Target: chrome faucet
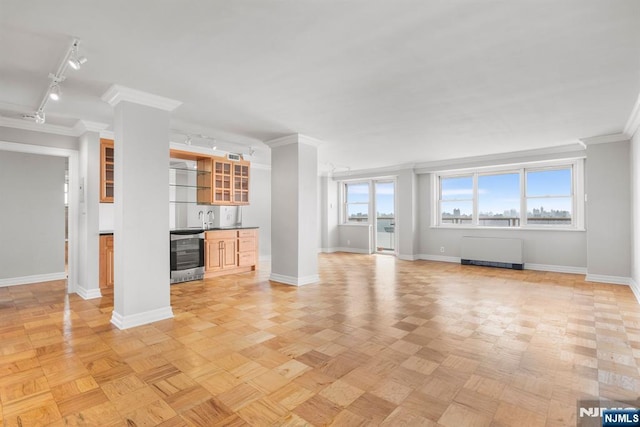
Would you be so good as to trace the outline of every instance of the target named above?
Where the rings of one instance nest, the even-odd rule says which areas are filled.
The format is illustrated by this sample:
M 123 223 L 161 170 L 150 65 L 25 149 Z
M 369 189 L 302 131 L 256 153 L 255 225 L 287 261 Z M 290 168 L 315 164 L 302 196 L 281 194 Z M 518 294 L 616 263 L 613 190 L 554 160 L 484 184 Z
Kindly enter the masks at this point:
M 199 211 L 198 213 L 198 217 L 202 222 L 202 229 L 206 229 L 208 228 L 206 225 L 206 219 L 205 215 L 203 211 Z

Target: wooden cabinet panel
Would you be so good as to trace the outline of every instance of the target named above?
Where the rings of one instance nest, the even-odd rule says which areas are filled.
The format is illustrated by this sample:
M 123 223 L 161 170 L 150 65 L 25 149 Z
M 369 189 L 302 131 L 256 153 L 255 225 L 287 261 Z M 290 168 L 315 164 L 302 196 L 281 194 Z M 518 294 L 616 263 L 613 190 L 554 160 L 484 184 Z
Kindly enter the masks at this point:
M 236 252 L 237 254 L 236 238 L 222 240 L 222 251 L 223 269 L 228 268 L 236 268 Z
M 207 231 L 205 235 L 205 277 L 210 277 L 225 274 L 244 272 L 255 270 L 257 262 L 257 229 L 251 229 L 249 230 L 223 230 Z
M 234 182 L 233 195 L 233 200 L 234 204 L 243 205 L 249 204 L 249 162 L 242 161 L 234 163 L 234 169 L 233 178 Z
M 242 267 L 249 266 L 255 266 L 256 264 L 256 256 L 255 252 L 244 252 L 238 254 L 238 266 Z
M 114 141 L 107 139 L 100 139 L 100 168 L 101 172 L 100 179 L 100 202 L 105 203 L 113 203 L 114 191 Z
M 233 200 L 232 197 L 232 182 L 233 168 L 232 162 L 221 158 L 214 158 L 213 163 L 213 182 L 212 186 L 213 190 L 213 204 L 231 204 Z
M 99 253 L 100 257 L 99 270 L 99 286 L 102 288 L 113 288 L 114 284 L 114 263 L 113 240 L 113 235 L 102 235 L 100 238 L 100 248 Z

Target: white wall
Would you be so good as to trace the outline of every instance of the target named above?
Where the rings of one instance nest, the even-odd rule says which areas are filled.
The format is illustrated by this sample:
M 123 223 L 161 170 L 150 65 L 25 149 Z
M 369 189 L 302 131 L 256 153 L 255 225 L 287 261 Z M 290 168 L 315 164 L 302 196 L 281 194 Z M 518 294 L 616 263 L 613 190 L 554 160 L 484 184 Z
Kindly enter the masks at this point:
M 64 275 L 65 267 L 64 257 L 65 229 L 64 204 L 65 158 L 52 156 L 0 151 L 0 198 L 2 206 L 0 210 L 0 279 L 24 278 L 31 276 Z
M 319 201 L 318 205 L 319 209 L 319 245 L 320 251 L 327 252 L 332 252 L 340 245 L 338 225 L 339 217 L 338 183 L 328 176 L 320 176 L 318 180 Z
M 631 274 L 631 217 L 631 197 L 630 186 L 631 180 L 629 158 L 630 154 L 628 141 L 589 145 L 587 149 L 586 190 L 588 197 L 586 216 L 587 222 L 587 279 L 590 280 L 626 283 Z
M 0 126 L 0 138 L 1 140 L 32 145 L 35 145 L 73 150 L 79 150 L 79 142 L 77 137 L 73 136 L 67 136 L 43 132 L 39 132 Z
M 631 235 L 632 237 L 631 252 L 630 256 L 632 285 L 636 290 L 640 282 L 640 133 L 637 130 L 631 142 L 630 151 L 630 164 L 631 186 L 630 190 L 631 196 Z M 640 297 L 637 293 L 636 297 Z

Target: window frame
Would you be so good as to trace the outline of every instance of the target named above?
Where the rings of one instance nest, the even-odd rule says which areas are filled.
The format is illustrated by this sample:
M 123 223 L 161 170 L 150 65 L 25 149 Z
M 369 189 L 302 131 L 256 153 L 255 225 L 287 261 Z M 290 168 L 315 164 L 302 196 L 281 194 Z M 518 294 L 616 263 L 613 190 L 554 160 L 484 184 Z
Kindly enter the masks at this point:
M 558 160 L 539 162 L 532 162 L 504 165 L 439 171 L 431 173 L 432 194 L 431 227 L 447 229 L 489 229 L 512 230 L 542 230 L 571 231 L 585 231 L 585 225 L 584 158 Z M 527 203 L 528 199 L 526 191 L 526 183 L 527 172 L 567 169 L 569 167 L 571 174 L 571 205 L 572 209 L 571 224 L 556 225 L 550 224 L 531 224 L 527 222 Z M 488 226 L 479 224 L 479 210 L 478 177 L 485 175 L 503 174 L 514 173 L 519 174 L 520 182 L 520 211 L 519 226 Z M 466 176 L 473 176 L 473 212 L 471 224 L 455 224 L 443 223 L 441 207 L 442 200 L 442 179 Z M 553 197 L 568 197 L 563 195 Z
M 361 179 L 363 180 L 343 181 L 342 183 L 341 190 L 342 194 L 341 207 L 341 224 L 356 225 L 360 225 L 371 224 L 371 208 L 372 200 L 371 202 L 372 182 L 368 179 Z M 348 203 L 347 198 L 348 191 L 347 189 L 348 185 L 361 185 L 366 184 L 368 188 L 368 198 L 367 202 L 354 202 Z M 354 221 L 349 221 L 348 207 L 351 205 L 359 205 L 367 207 L 367 221 Z

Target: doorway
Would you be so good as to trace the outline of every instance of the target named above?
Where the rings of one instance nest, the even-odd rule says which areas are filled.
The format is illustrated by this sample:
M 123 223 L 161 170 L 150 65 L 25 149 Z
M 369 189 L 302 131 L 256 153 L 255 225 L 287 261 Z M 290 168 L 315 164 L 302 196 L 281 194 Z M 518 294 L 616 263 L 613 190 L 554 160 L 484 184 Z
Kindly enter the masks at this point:
M 396 254 L 397 240 L 396 233 L 395 180 L 376 180 L 373 182 L 374 188 L 374 211 L 376 214 L 374 218 L 374 234 L 376 253 Z

